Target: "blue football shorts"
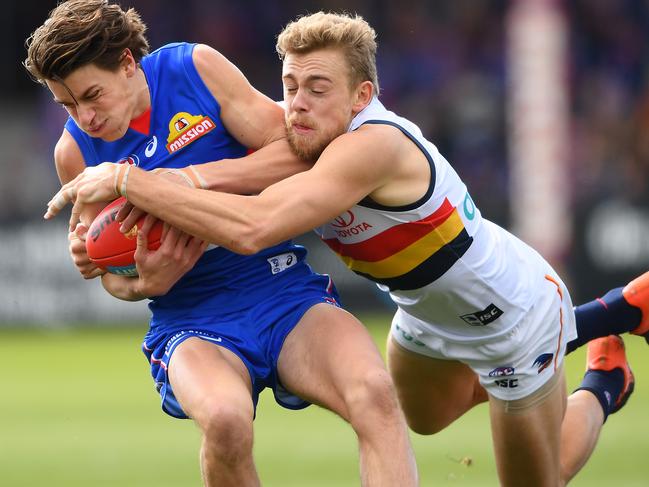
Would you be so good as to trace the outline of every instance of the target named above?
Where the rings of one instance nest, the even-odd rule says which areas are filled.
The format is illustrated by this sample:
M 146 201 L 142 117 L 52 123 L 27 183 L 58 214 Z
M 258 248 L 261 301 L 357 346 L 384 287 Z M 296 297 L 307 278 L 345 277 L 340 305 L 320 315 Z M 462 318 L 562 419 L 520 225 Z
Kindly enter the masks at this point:
M 285 339 L 309 308 L 319 303 L 327 303 L 338 307 L 338 294 L 329 276 L 314 273 L 310 271 L 291 273 L 290 279 L 281 279 L 281 286 L 273 286 L 273 291 L 251 289 L 248 308 L 231 310 L 221 309 L 207 313 L 198 313 L 194 309 L 186 319 L 178 317 L 175 323 L 162 326 L 152 326 L 144 338 L 142 349 L 151 366 L 151 373 L 162 399 L 162 409 L 171 416 L 183 419 L 187 417 L 174 395 L 168 376 L 167 369 L 171 356 L 178 345 L 190 337 L 196 337 L 226 348 L 236 354 L 247 367 L 252 382 L 252 397 L 255 408 L 261 391 L 268 386 L 273 390 L 276 401 L 282 406 L 289 409 L 303 409 L 311 403 L 291 394 L 282 387 L 277 374 L 277 362 Z

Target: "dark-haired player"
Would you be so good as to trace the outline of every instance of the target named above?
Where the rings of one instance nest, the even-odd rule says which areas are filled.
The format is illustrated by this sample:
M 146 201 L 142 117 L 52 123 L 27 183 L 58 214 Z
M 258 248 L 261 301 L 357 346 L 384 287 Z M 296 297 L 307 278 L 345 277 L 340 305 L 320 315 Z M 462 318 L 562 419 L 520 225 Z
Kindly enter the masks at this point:
M 178 281 L 168 290 L 169 263 L 160 252 L 140 257 L 140 279 L 104 274 L 101 280 L 111 293 L 123 299 L 151 298 L 152 323 L 143 343 L 166 412 L 175 417 L 191 417 L 202 430 L 201 466 L 205 485 L 253 486 L 260 484 L 252 459 L 253 417 L 258 395 L 266 386 L 273 389 L 277 401 L 287 408 L 302 408 L 312 402 L 334 411 L 351 424 L 359 439 L 362 485 L 414 487 L 417 475 L 406 426 L 389 376 L 369 333 L 355 318 L 338 307 L 336 292 L 328 277 L 314 273 L 304 261 L 306 250 L 286 240 L 251 256 L 238 255 L 221 246 L 208 249 L 203 256 L 200 242 L 176 232 L 161 245 L 177 258 L 171 261 Z M 136 166 L 145 170 L 182 167 L 244 156 L 246 148 L 261 149 L 258 157 L 270 155 L 290 166 L 300 164 L 286 143 L 282 109 L 251 86 L 237 68 L 215 50 L 204 45 L 170 44 L 149 54 L 144 25 L 135 12 L 101 0 L 71 0 L 60 4 L 30 38 L 26 65 L 31 74 L 46 86 L 71 115 L 55 151 L 56 168 L 63 183 L 71 180 L 85 168 L 107 161 L 133 160 L 136 165 L 122 164 L 116 184 L 127 187 L 128 170 Z M 223 178 L 233 183 L 227 189 L 250 193 L 267 184 L 277 166 L 271 165 L 255 172 L 244 166 L 228 173 L 225 165 Z M 194 167 L 170 173 L 201 186 Z M 77 265 L 85 266 L 83 252 L 77 252 Z M 82 269 L 89 278 L 96 272 L 91 266 Z M 206 227 L 213 225 L 208 215 L 201 222 Z

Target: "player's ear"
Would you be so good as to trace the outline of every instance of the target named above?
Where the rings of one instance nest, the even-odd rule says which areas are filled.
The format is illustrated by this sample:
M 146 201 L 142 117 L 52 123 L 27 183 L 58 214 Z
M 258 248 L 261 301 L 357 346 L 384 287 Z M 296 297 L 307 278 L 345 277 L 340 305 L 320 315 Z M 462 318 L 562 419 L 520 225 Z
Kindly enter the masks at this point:
M 373 97 L 374 91 L 374 87 L 371 81 L 364 81 L 358 85 L 355 91 L 354 98 L 354 102 L 352 108 L 355 114 L 364 109 L 371 101 Z
M 132 53 L 129 48 L 125 48 L 120 58 L 120 69 L 123 69 L 128 77 L 133 76 L 137 70 L 137 63 L 136 63 Z

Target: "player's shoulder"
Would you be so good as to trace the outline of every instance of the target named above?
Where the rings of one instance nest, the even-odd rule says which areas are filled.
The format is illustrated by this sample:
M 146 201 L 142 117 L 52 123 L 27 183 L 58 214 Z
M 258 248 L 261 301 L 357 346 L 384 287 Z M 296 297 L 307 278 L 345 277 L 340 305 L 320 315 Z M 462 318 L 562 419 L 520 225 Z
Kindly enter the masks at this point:
M 238 68 L 220 52 L 210 46 L 203 44 L 196 44 L 192 53 L 193 64 L 199 76 L 217 100 L 221 103 L 230 97 L 248 89 L 249 85 L 242 85 L 242 80 L 245 80 Z
M 146 56 L 144 57 L 148 58 L 151 57 L 168 55 L 168 54 L 179 51 L 190 51 L 198 44 L 186 42 L 174 42 L 163 45 L 157 48 Z
M 394 175 L 401 167 L 399 155 L 402 151 L 403 138 L 388 127 L 380 126 L 371 126 L 345 133 L 335 138 L 325 149 L 314 167 L 325 168 L 347 174 L 355 173 L 363 177 L 367 176 L 367 167 L 373 167 L 372 176 L 381 180 Z
M 56 162 L 71 160 L 79 160 L 83 161 L 82 153 L 77 142 L 67 128 L 63 130 L 63 131 L 54 148 L 54 157 Z
M 140 62 L 145 70 L 160 68 L 164 66 L 164 69 L 167 70 L 175 65 L 182 65 L 187 59 L 191 60 L 192 54 L 196 44 L 184 42 L 176 42 L 163 45 L 142 58 Z
M 351 144 L 358 147 L 361 146 L 367 150 L 374 153 L 380 153 L 388 157 L 394 156 L 393 151 L 398 151 L 405 141 L 399 128 L 390 124 L 379 124 L 372 123 L 368 124 L 364 124 L 359 127 L 340 136 L 338 140 L 345 144 Z
M 199 71 L 209 68 L 219 68 L 219 66 L 229 62 L 219 51 L 206 44 L 199 43 L 194 45 L 192 52 L 192 56 L 194 63 Z
M 77 142 L 67 129 L 64 129 L 62 134 L 55 146 L 54 151 L 54 160 L 58 175 L 63 182 L 67 182 L 74 177 L 85 168 L 85 161 L 81 150 Z

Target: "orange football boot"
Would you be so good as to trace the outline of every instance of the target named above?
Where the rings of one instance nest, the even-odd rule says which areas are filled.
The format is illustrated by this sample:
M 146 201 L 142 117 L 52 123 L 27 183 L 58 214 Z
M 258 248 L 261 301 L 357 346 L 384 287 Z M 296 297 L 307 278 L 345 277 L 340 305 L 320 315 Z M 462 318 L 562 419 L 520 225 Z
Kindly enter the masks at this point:
M 611 335 L 593 340 L 588 343 L 587 354 L 587 370 L 591 370 L 610 371 L 618 368 L 624 372 L 624 387 L 615 401 L 614 405 L 610 412 L 611 414 L 616 412 L 624 406 L 634 389 L 635 382 L 634 377 L 627 360 L 625 352 L 625 347 L 622 338 L 616 335 Z
M 638 327 L 631 331 L 632 334 L 644 336 L 648 344 L 649 342 L 649 272 L 647 272 L 628 283 L 623 289 L 622 293 L 627 302 L 631 305 L 639 308 L 642 314 L 641 322 Z

